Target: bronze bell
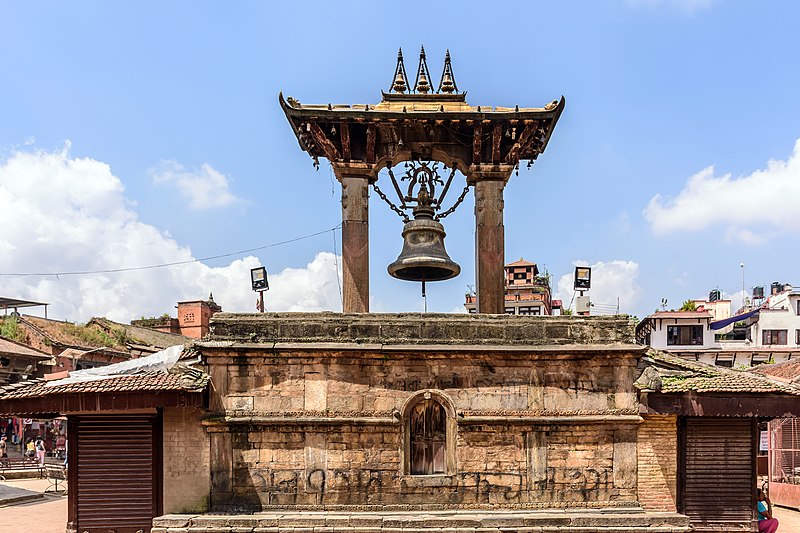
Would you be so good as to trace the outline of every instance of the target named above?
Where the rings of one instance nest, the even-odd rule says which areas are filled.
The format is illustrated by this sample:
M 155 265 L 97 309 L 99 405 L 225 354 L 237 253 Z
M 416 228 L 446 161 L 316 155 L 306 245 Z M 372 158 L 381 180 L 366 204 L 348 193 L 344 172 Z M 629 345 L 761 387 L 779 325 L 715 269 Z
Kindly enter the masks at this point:
M 388 273 L 392 276 L 402 280 L 423 282 L 447 280 L 459 275 L 461 270 L 459 265 L 451 260 L 445 249 L 444 240 L 446 234 L 442 224 L 423 214 L 415 213 L 417 217 L 413 220 L 406 222 L 402 234 L 404 242 L 402 250 L 397 260 L 388 266 Z

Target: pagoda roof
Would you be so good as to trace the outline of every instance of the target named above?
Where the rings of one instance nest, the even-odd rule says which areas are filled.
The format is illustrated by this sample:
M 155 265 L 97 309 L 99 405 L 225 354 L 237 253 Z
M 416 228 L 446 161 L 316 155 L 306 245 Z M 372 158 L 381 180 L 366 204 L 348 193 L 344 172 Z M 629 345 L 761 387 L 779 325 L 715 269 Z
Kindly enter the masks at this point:
M 466 93 L 456 94 L 402 94 L 382 93 L 384 99 L 378 104 L 303 104 L 291 97 L 284 99 L 282 91 L 279 95 L 279 103 L 288 117 L 305 117 L 334 118 L 338 121 L 345 119 L 354 119 L 374 120 L 383 118 L 405 119 L 411 116 L 415 118 L 429 118 L 451 120 L 518 120 L 550 118 L 558 118 L 566 105 L 564 96 L 541 107 L 472 106 L 465 101 Z
M 504 266 L 509 267 L 520 267 L 537 266 L 536 263 L 530 262 L 524 259 L 525 258 L 520 258 L 519 260 L 509 263 Z

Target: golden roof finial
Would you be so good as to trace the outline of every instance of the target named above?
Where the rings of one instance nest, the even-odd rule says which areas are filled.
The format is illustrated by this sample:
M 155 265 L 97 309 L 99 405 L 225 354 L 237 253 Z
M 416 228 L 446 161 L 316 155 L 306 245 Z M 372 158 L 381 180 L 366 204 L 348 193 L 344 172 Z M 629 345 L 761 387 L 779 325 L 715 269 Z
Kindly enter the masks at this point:
M 446 52 L 444 67 L 438 90 L 437 92 L 443 92 L 449 94 L 458 91 L 453 72 L 452 70 L 451 59 L 448 48 Z
M 398 52 L 396 68 L 392 84 L 390 88 L 390 92 L 403 93 L 408 89 L 408 80 L 405 69 L 401 47 Z
M 417 74 L 415 84 L 415 92 L 426 94 L 431 90 L 430 79 L 430 75 L 427 64 L 424 46 L 422 46 L 420 54 Z

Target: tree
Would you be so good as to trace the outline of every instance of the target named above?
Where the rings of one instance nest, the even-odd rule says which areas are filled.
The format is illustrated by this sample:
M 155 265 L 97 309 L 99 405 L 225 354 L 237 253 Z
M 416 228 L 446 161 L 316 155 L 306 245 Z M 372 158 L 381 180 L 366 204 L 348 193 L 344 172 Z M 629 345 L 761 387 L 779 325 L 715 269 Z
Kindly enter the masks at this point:
M 680 309 L 680 311 L 696 311 L 697 309 L 696 303 L 690 300 L 685 300 L 687 301 L 684 301 Z

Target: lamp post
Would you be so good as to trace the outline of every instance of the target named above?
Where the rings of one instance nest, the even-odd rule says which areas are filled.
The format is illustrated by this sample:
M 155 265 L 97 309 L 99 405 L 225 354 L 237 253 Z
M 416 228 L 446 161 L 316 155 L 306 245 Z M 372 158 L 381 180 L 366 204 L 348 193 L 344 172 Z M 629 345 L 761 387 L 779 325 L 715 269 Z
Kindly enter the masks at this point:
M 591 267 L 576 266 L 575 270 L 574 279 L 574 290 L 579 291 L 579 296 L 576 300 L 576 313 L 579 315 L 587 316 L 591 313 L 589 312 L 590 304 L 589 297 L 584 295 L 584 291 L 588 291 L 590 289 L 591 281 Z
M 742 308 L 744 311 L 745 305 L 745 300 L 746 296 L 745 291 L 745 264 L 741 261 L 740 265 L 742 276 Z
M 262 266 L 251 269 L 251 280 L 252 290 L 259 293 L 259 300 L 257 303 L 258 310 L 263 313 L 265 311 L 264 298 L 264 291 L 269 290 L 269 286 L 266 268 Z

